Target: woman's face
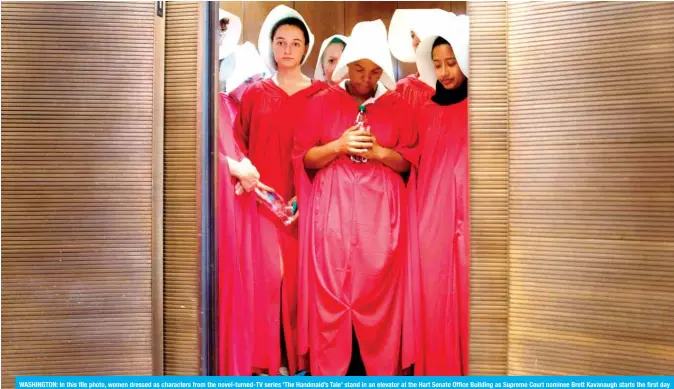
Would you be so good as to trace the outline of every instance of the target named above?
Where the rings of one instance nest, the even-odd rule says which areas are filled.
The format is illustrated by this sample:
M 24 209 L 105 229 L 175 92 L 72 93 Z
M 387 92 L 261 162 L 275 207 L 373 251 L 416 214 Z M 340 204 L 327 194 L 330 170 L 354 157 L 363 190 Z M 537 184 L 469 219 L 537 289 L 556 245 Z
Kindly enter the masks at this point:
M 300 66 L 307 49 L 303 32 L 299 27 L 291 25 L 281 25 L 276 31 L 272 41 L 274 58 L 278 68 L 292 68 Z
M 336 66 L 343 52 L 344 45 L 340 43 L 332 43 L 325 49 L 322 60 L 322 64 L 326 78 L 327 85 L 332 85 L 336 83 L 332 80 L 332 76 Z
M 348 66 L 348 72 L 350 84 L 351 87 L 355 93 L 361 96 L 366 96 L 370 95 L 375 91 L 377 84 L 381 77 L 383 72 L 382 68 L 377 65 L 369 59 L 363 59 L 356 62 L 350 63 Z
M 412 43 L 414 51 L 417 49 L 420 43 L 420 38 L 418 37 L 414 31 L 410 31 L 412 40 Z
M 432 51 L 432 58 L 436 76 L 444 88 L 451 91 L 461 85 L 465 78 L 465 77 L 458 65 L 453 50 L 449 44 L 443 44 L 435 47 Z

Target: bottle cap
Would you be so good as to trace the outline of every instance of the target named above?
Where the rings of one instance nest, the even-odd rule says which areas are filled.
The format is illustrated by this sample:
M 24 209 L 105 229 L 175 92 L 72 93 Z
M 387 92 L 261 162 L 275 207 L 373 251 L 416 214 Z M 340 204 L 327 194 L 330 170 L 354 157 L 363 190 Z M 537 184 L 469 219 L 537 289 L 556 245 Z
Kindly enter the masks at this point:
M 364 113 L 366 110 L 366 106 L 364 105 L 360 105 L 359 108 L 359 112 Z

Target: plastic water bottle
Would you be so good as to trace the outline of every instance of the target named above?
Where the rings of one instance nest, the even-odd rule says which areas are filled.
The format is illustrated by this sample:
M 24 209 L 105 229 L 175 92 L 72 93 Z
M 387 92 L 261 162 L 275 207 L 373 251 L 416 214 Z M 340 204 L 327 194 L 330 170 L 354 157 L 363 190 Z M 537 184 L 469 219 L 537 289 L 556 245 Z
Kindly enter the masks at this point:
M 359 112 L 356 119 L 355 124 L 360 125 L 360 129 L 366 129 L 368 124 L 367 120 L 366 111 L 366 106 L 362 104 L 359 108 Z M 350 157 L 353 162 L 358 163 L 367 163 L 367 158 L 357 155 L 351 155 Z
M 295 213 L 296 205 L 292 205 L 292 210 L 289 209 L 290 205 L 278 194 L 274 192 L 269 192 L 256 187 L 255 191 L 258 198 L 258 201 L 262 203 L 276 215 L 283 223 L 285 225 L 291 224 L 294 213 Z

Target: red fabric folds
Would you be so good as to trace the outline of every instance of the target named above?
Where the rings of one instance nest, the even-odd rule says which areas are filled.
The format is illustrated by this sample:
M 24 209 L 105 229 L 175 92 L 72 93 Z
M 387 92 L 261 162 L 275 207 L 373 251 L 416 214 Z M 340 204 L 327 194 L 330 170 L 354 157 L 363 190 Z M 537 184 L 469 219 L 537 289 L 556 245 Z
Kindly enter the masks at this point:
M 253 368 L 268 370 L 270 375 L 276 375 L 281 365 L 281 343 L 280 328 L 282 319 L 290 373 L 294 374 L 302 364 L 298 358 L 297 341 L 297 307 L 298 263 L 297 224 L 287 227 L 270 211 L 263 206 L 258 206 L 260 218 L 256 236 L 261 247 L 260 255 L 253 260 L 254 285 Z M 327 86 L 321 82 L 313 82 L 311 86 L 292 95 L 288 95 L 269 78 L 251 85 L 242 100 L 241 109 L 235 121 L 234 132 L 238 146 L 260 172 L 260 181 L 275 189 L 282 196 L 288 200 L 295 196 L 294 177 L 291 157 L 294 129 L 305 113 L 306 104 L 311 97 Z M 283 277 L 280 273 L 283 265 Z
M 361 353 L 368 375 L 394 375 L 401 369 L 401 351 L 410 350 L 401 341 L 404 332 L 403 325 L 414 321 L 404 319 L 408 269 L 407 260 L 408 210 L 405 184 L 401 175 L 381 163 L 374 161 L 356 165 L 346 156 L 341 156 L 320 171 L 306 171 L 303 162 L 304 156 L 312 147 L 328 143 L 340 137 L 345 130 L 353 125 L 359 108 L 356 101 L 339 86 L 334 86 L 311 99 L 307 109 L 305 125 L 297 128 L 293 155 L 300 202 L 301 271 L 299 311 L 300 323 L 308 323 L 309 331 L 300 331 L 300 352 L 311 350 L 311 371 L 313 375 L 342 375 L 346 373 L 351 357 L 352 325 L 358 338 Z M 410 107 L 396 93 L 387 93 L 368 107 L 367 114 L 372 131 L 381 145 L 396 150 L 413 163 L 418 159 L 416 147 L 418 138 L 411 121 Z
M 406 271 L 405 277 L 406 281 L 405 290 L 403 320 L 404 320 L 403 333 L 402 357 L 401 360 L 403 369 L 407 369 L 417 362 L 420 347 L 422 340 L 420 317 L 421 302 L 419 250 L 417 201 L 416 196 L 416 187 L 418 164 L 419 156 L 416 156 L 416 163 L 413 163 L 409 176 L 407 188 L 408 208 L 407 207 L 409 228 L 408 239 Z
M 400 94 L 403 99 L 414 108 L 419 108 L 429 101 L 435 93 L 435 89 L 429 86 L 418 78 L 420 74 L 410 75 L 398 81 L 396 88 L 396 92 Z
M 235 195 L 236 179 L 231 176 L 226 156 L 238 161 L 243 157 L 234 139 L 233 126 L 234 120 L 239 110 L 239 100 L 241 95 L 250 84 L 243 84 L 229 95 L 221 93 L 219 108 L 218 146 L 219 151 L 217 191 L 218 259 L 218 358 L 218 375 L 252 375 L 253 313 L 253 264 L 252 259 L 260 255 L 256 237 L 258 226 L 258 216 L 255 198 L 251 194 Z
M 416 187 L 416 195 L 418 214 L 419 248 L 421 276 L 421 299 L 420 334 L 424 335 L 419 345 L 419 355 L 415 368 L 415 375 L 467 375 L 469 356 L 469 235 L 470 231 L 469 212 L 469 174 L 468 99 L 460 103 L 448 106 L 441 106 L 429 101 L 419 109 L 416 116 L 422 145 Z

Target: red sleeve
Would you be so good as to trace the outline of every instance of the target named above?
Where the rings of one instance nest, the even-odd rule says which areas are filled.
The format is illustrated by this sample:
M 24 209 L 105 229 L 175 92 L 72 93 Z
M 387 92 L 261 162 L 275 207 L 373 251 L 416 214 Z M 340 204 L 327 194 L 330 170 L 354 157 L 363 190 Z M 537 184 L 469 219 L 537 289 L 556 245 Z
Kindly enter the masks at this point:
M 256 99 L 257 93 L 255 93 L 255 87 L 251 86 L 244 94 L 241 100 L 240 110 L 239 111 L 234 122 L 234 136 L 239 150 L 244 156 L 248 156 L 248 149 L 250 130 L 251 120 L 253 113 L 253 106 Z
M 411 106 L 402 100 L 396 105 L 397 123 L 399 123 L 399 136 L 397 145 L 394 150 L 399 153 L 415 167 L 418 167 L 420 154 L 418 130 L 414 118 L 414 111 Z
M 219 153 L 218 157 L 219 181 L 218 189 L 223 190 L 230 190 L 234 193 L 234 187 L 236 180 L 232 177 L 226 156 L 236 160 L 240 153 L 233 136 L 233 123 L 239 109 L 238 103 L 225 94 L 220 92 L 218 119 L 218 149 Z M 222 193 L 220 193 L 218 198 L 222 198 Z M 218 202 L 222 205 L 222 200 Z
M 254 197 L 250 194 L 236 195 L 235 190 L 236 179 L 231 176 L 226 156 L 236 159 L 240 154 L 234 140 L 233 127 L 234 119 L 238 111 L 238 102 L 230 96 L 221 93 L 219 109 L 218 168 L 216 221 L 217 225 L 218 299 L 218 353 L 219 357 L 218 370 L 219 375 L 251 375 L 252 343 L 253 336 L 251 328 L 255 325 L 252 320 L 253 294 L 252 264 L 258 256 L 256 242 L 248 231 L 255 231 L 257 216 L 257 208 Z
M 234 124 L 240 112 L 240 104 L 234 99 L 224 93 L 220 93 L 220 102 L 218 115 L 219 119 L 218 133 L 219 137 L 219 152 L 222 154 L 238 161 L 242 159 L 243 154 L 236 140 Z
M 304 117 L 300 124 L 295 129 L 294 136 L 293 159 L 297 167 L 313 176 L 314 172 L 310 170 L 307 172 L 304 166 L 304 157 L 309 150 L 314 147 L 320 145 L 321 141 L 321 132 L 316 123 L 322 123 L 318 118 L 322 113 L 321 110 L 322 106 L 320 98 L 312 98 L 308 102 Z
M 408 93 L 409 85 L 409 81 L 408 77 L 404 77 L 397 82 L 395 92 L 399 94 L 403 99 L 409 102 Z

